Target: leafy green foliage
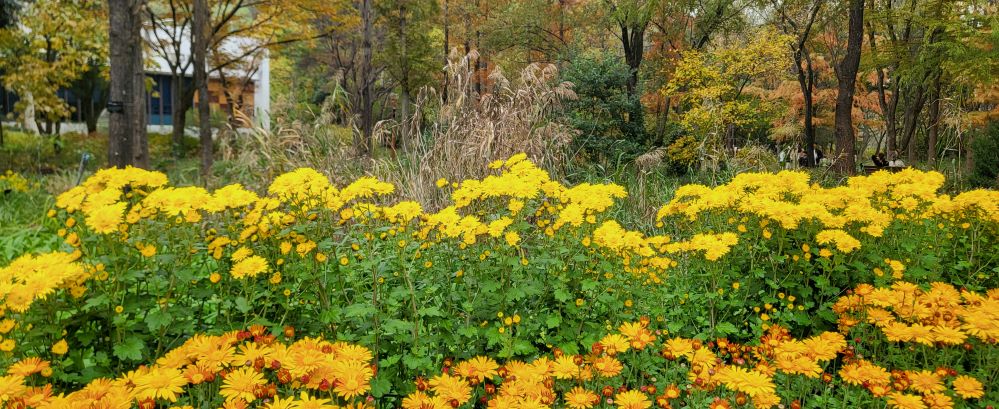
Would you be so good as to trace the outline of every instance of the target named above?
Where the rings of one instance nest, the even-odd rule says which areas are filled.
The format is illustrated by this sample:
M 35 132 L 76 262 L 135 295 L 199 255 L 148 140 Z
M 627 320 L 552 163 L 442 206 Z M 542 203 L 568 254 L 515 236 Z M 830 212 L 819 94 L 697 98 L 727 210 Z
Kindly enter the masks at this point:
M 970 176 L 970 181 L 973 185 L 988 188 L 995 188 L 999 187 L 999 122 L 994 122 L 974 138 L 972 145 L 972 149 L 974 152 L 974 160 L 972 172 Z
M 626 88 L 630 75 L 630 69 L 618 58 L 609 54 L 595 53 L 585 53 L 573 59 L 563 73 L 563 80 L 574 83 L 574 90 L 578 99 L 568 102 L 567 107 L 570 124 L 581 132 L 574 142 L 589 155 L 602 161 L 633 157 L 641 153 L 646 138 L 645 131 L 637 121 L 631 121 L 637 111 L 643 109 L 637 96 L 629 95 Z

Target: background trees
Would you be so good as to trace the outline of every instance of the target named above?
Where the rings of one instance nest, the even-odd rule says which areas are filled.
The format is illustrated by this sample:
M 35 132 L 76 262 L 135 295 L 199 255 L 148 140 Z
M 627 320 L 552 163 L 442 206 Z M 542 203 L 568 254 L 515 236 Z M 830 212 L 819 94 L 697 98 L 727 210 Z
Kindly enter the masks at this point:
M 582 162 L 627 162 L 645 153 L 662 151 L 684 137 L 679 146 L 700 148 L 691 164 L 709 154 L 723 164 L 745 146 L 760 146 L 772 152 L 802 149 L 808 166 L 818 157 L 811 149 L 823 150 L 841 173 L 853 173 L 870 155 L 883 152 L 909 163 L 933 163 L 959 157 L 966 171 L 973 168 L 972 142 L 997 115 L 997 5 L 985 0 L 956 3 L 940 0 L 462 0 L 253 1 L 205 0 L 207 32 L 203 42 L 192 42 L 195 0 L 144 0 L 128 31 L 107 24 L 109 7 L 96 1 L 41 0 L 30 2 L 3 1 L 0 16 L 5 21 L 0 80 L 21 97 L 16 113 L 27 124 L 42 123 L 41 130 L 55 132 L 60 119 L 79 116 L 94 132 L 105 98 L 106 62 L 120 55 L 107 39 L 123 38 L 124 44 L 143 43 L 144 50 L 163 59 L 172 78 L 174 155 L 181 159 L 186 117 L 200 83 L 192 79 L 195 65 L 205 68 L 204 77 L 219 81 L 225 110 L 210 118 L 227 118 L 223 123 L 196 122 L 206 128 L 202 151 L 211 153 L 218 131 L 244 126 L 244 94 L 266 56 L 274 70 L 274 94 L 281 120 L 314 121 L 318 113 L 348 134 L 354 154 L 367 158 L 397 154 L 428 136 L 443 104 L 423 104 L 428 96 L 469 98 L 486 110 L 490 98 L 532 64 L 553 64 L 559 74 L 551 81 L 568 81 L 575 90 L 556 117 L 575 131 L 575 142 L 568 144 Z M 469 82 L 451 83 L 444 67 L 455 61 L 468 65 Z M 59 89 L 95 96 L 79 106 L 68 106 Z M 145 28 L 145 37 L 124 39 L 137 26 Z M 118 101 L 126 95 L 114 85 L 110 101 Z M 133 98 L 148 88 L 137 82 Z M 21 21 L 15 25 L 12 11 L 20 9 Z M 212 154 L 203 154 L 206 174 Z M 193 61 L 203 51 L 205 63 Z
M 56 133 L 59 121 L 69 117 L 71 113 L 70 106 L 58 94 L 59 90 L 69 88 L 74 82 L 90 80 L 92 85 L 102 75 L 106 75 L 107 44 L 106 9 L 100 1 L 39 0 L 27 3 L 19 10 L 18 24 L 8 26 L 0 31 L 0 81 L 5 87 L 22 96 L 15 109 L 27 129 L 41 130 L 49 134 Z M 41 126 L 36 125 L 36 118 L 42 122 Z

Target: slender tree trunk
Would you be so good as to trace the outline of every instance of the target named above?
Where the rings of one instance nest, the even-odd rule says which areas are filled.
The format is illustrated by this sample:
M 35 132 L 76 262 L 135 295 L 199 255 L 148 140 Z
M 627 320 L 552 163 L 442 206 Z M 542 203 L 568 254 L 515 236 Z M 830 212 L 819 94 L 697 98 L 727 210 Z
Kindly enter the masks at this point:
M 472 26 L 471 15 L 465 7 L 464 19 L 465 29 L 463 40 L 464 52 L 467 63 L 464 68 L 472 72 L 471 79 L 463 90 L 461 91 L 470 98 L 477 98 L 479 94 L 473 93 L 474 87 L 474 83 L 477 79 L 474 69 L 477 65 L 477 61 L 475 64 L 470 60 L 471 50 L 471 37 L 468 32 L 468 28 Z
M 149 151 L 147 133 L 147 104 L 145 62 L 143 56 L 143 45 L 144 41 L 142 36 L 143 14 L 146 4 L 146 0 L 131 0 L 129 9 L 131 38 L 135 40 L 131 44 L 132 50 L 130 57 L 132 61 L 132 78 L 134 91 L 131 95 L 131 105 L 127 104 L 132 131 L 132 153 L 134 166 L 146 169 L 150 167 Z
M 210 97 L 208 88 L 207 61 L 207 54 L 210 41 L 209 11 L 207 0 L 194 0 L 194 14 L 192 31 L 194 35 L 193 47 L 194 81 L 198 91 L 199 138 L 201 154 L 200 169 L 203 183 L 207 184 L 211 176 L 211 170 L 213 163 L 213 139 L 210 121 Z
M 940 126 L 941 83 L 941 73 L 938 71 L 935 75 L 928 115 L 929 115 L 928 122 L 929 120 L 927 143 L 927 160 L 931 165 L 935 165 L 937 156 L 937 144 L 939 136 Z
M 667 96 L 662 98 L 661 103 L 662 105 L 659 110 L 656 122 L 656 136 L 658 143 L 664 143 L 665 141 L 664 137 L 665 131 L 665 127 L 668 122 L 668 118 L 671 107 L 671 98 Z
M 966 138 L 963 143 L 963 148 L 965 153 L 964 164 L 964 170 L 965 176 L 970 176 L 974 170 L 975 153 L 973 147 L 973 143 L 975 135 L 975 132 L 966 132 L 964 134 Z
M 794 53 L 797 68 L 796 71 L 798 81 L 803 97 L 804 131 L 804 146 L 806 157 L 806 166 L 811 167 L 815 165 L 814 149 L 815 137 L 813 118 L 813 102 L 814 72 L 807 49 L 801 48 Z
M 903 136 L 904 138 L 902 148 L 906 150 L 907 159 L 910 164 L 914 163 L 917 159 L 917 152 L 915 148 L 917 144 L 915 131 L 918 124 L 918 119 L 922 109 L 925 104 L 925 86 L 922 84 L 915 84 L 915 94 L 910 104 L 906 108 L 903 118 Z
M 449 6 L 449 0 L 444 0 L 443 5 L 443 14 L 442 12 L 443 20 L 443 62 L 445 68 L 449 63 L 450 45 L 450 29 Z M 442 91 L 440 94 L 443 101 L 447 102 L 448 93 L 447 89 L 449 85 L 449 75 L 445 74 L 442 79 Z
M 725 129 L 725 145 L 726 151 L 730 154 L 734 154 L 736 149 L 736 127 L 734 123 L 727 123 Z
M 633 96 L 636 92 L 639 78 L 639 71 L 643 59 L 644 47 L 644 34 L 647 28 L 647 24 L 635 27 L 630 27 L 623 23 L 619 23 L 621 32 L 621 39 L 627 65 L 629 66 L 630 72 L 630 76 L 627 85 L 628 94 Z
M 853 127 L 852 118 L 852 111 L 856 86 L 856 78 L 859 67 L 863 37 L 863 30 L 864 0 L 850 0 L 848 39 L 846 53 L 837 70 L 838 90 L 835 112 L 836 156 L 836 168 L 840 173 L 854 174 L 856 165 L 856 138 Z
M 237 129 L 239 126 L 235 113 L 238 105 L 237 101 L 238 97 L 232 92 L 232 87 L 228 77 L 226 75 L 223 69 L 218 70 L 219 79 L 219 83 L 221 87 L 222 93 L 226 101 L 225 107 L 226 121 L 229 127 L 233 130 Z
M 407 43 L 407 15 L 406 2 L 401 0 L 399 9 L 400 17 L 399 32 L 399 36 L 401 44 L 401 60 L 402 58 L 400 85 L 400 125 L 401 144 L 404 151 L 408 149 L 410 135 L 409 120 L 410 101 L 409 78 L 409 59 Z
M 96 123 L 94 111 L 95 109 L 93 101 L 89 98 L 85 101 L 82 101 L 83 98 L 81 96 L 80 112 L 80 116 L 86 126 L 87 132 L 88 134 L 92 134 L 96 129 Z M 92 126 L 92 122 L 93 124 L 93 129 Z
M 898 134 L 897 113 L 901 90 L 900 80 L 897 76 L 891 81 L 894 83 L 891 96 L 888 103 L 888 108 L 885 113 L 886 131 L 886 149 L 890 156 L 898 154 Z
M 443 58 L 445 65 L 447 64 L 450 51 L 450 32 L 449 9 L 449 0 L 444 0 L 443 3 L 442 17 L 443 17 Z
M 649 22 L 635 26 L 629 26 L 623 22 L 619 22 L 621 33 L 621 39 L 627 65 L 629 66 L 630 71 L 630 75 L 626 84 L 626 90 L 628 95 L 634 98 L 638 98 L 638 94 L 639 74 L 644 52 L 644 35 Z M 633 122 L 635 128 L 639 130 L 644 134 L 644 110 L 639 102 L 636 107 L 629 112 L 629 122 Z
M 183 106 L 183 85 L 184 77 L 182 73 L 174 72 L 171 78 L 172 134 L 173 156 L 178 159 L 183 156 L 183 149 L 184 133 L 186 125 L 186 111 Z
M 26 91 L 20 94 L 23 95 L 24 109 L 22 114 L 23 120 L 23 127 L 27 133 L 34 135 L 40 134 L 36 119 L 36 113 L 33 95 L 30 91 Z
M 373 129 L 373 99 L 372 90 L 374 79 L 372 61 L 372 48 L 374 19 L 371 0 L 361 0 L 362 36 L 362 50 L 360 75 L 361 79 L 360 96 L 360 116 L 361 126 L 359 138 L 355 138 L 355 146 L 358 156 L 370 155 Z
M 479 54 L 475 61 L 475 90 L 477 95 L 481 96 L 483 92 L 483 88 L 482 84 L 484 77 L 482 72 L 483 70 L 482 62 L 484 55 L 481 45 L 481 36 L 480 25 L 476 24 L 475 33 L 475 46 Z M 481 12 L 480 0 L 475 0 L 476 12 Z
M 0 100 L 0 107 L 6 107 L 6 96 L 4 83 L 0 82 Z M 0 116 L 0 147 L 4 146 L 4 137 L 3 118 L 4 117 Z M 5 28 L 4 20 L 0 18 L 0 29 Z M 0 13 L 0 17 L 8 17 L 2 13 Z

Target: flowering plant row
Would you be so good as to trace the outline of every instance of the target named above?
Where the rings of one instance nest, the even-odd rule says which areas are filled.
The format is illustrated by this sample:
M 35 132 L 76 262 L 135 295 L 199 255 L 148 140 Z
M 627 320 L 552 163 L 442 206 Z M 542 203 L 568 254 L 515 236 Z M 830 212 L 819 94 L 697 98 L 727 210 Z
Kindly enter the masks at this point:
M 847 340 L 851 326 L 797 340 L 783 326 L 769 326 L 761 338 L 745 345 L 722 338 L 707 341 L 673 336 L 663 329 L 652 329 L 648 318 L 626 323 L 592 344 L 586 353 L 568 354 L 559 349 L 529 361 L 509 360 L 501 364 L 492 357 L 481 355 L 465 360 L 444 359 L 439 375 L 417 377 L 414 383 L 400 387 L 407 395 L 395 404 L 407 409 L 454 408 L 477 403 L 491 408 L 564 407 L 579 409 L 606 407 L 637 409 L 691 405 L 715 409 L 737 407 L 771 408 L 783 403 L 791 407 L 836 405 L 853 407 L 874 404 L 903 409 L 970 407 L 997 396 L 987 396 L 979 375 L 994 383 L 997 316 L 973 316 L 999 303 L 999 289 L 982 295 L 937 282 L 926 291 L 910 283 L 900 282 L 887 289 L 862 285 L 836 303 L 844 322 L 850 322 L 858 311 L 890 308 L 921 319 L 934 335 L 945 330 L 974 333 L 958 349 L 985 351 L 986 367 L 975 367 L 975 359 L 946 360 L 946 350 L 956 343 L 950 338 L 901 340 L 885 327 L 883 337 Z M 55 393 L 51 384 L 39 385 L 52 375 L 51 363 L 32 356 L 10 365 L 0 380 L 0 401 L 17 408 L 76 408 L 174 405 L 178 407 L 235 408 L 306 408 L 365 407 L 375 404 L 370 385 L 379 368 L 367 347 L 313 338 L 295 340 L 295 328 L 287 327 L 275 335 L 259 325 L 246 330 L 229 332 L 219 336 L 196 335 L 149 366 L 141 366 L 114 379 L 98 379 L 71 393 Z M 908 342 L 926 345 L 925 367 L 888 368 L 861 351 L 874 347 L 903 352 Z M 931 309 L 947 307 L 967 321 L 940 321 Z M 962 372 L 969 366 L 975 377 Z
M 964 344 L 990 330 L 963 326 L 985 321 L 987 308 L 974 312 L 966 298 L 963 316 L 952 310 L 948 326 L 875 303 L 885 313 L 859 307 L 863 300 L 841 307 L 843 293 L 864 283 L 887 288 L 902 280 L 920 286 L 934 282 L 951 283 L 970 293 L 996 287 L 999 191 L 976 190 L 952 196 L 940 193 L 942 175 L 911 170 L 852 178 L 843 186 L 825 187 L 812 184 L 804 173 L 744 174 L 719 187 L 685 186 L 662 208 L 649 229 L 631 229 L 614 219 L 616 203 L 628 196 L 624 188 L 613 184 L 563 185 L 521 155 L 491 164 L 494 174 L 479 180 L 437 182 L 452 198 L 451 205 L 436 210 L 394 197 L 393 185 L 366 177 L 339 189 L 315 169 L 300 169 L 277 177 L 265 192 L 254 192 L 233 184 L 215 190 L 171 186 L 164 174 L 131 168 L 102 170 L 57 198 L 48 223 L 65 244 L 47 253 L 23 255 L 0 271 L 0 367 L 31 357 L 49 360 L 55 389 L 79 387 L 97 379 L 115 377 L 179 347 L 196 334 L 218 334 L 254 325 L 276 334 L 291 326 L 299 333 L 368 347 L 377 368 L 367 393 L 380 402 L 400 402 L 411 380 L 438 370 L 445 358 L 464 359 L 486 354 L 498 360 L 528 360 L 557 349 L 568 356 L 583 355 L 618 323 L 648 318 L 648 327 L 694 339 L 751 343 L 777 325 L 803 340 L 831 331 L 864 331 L 870 324 L 895 338 L 868 344 L 879 354 L 895 342 Z M 905 367 L 922 354 L 893 354 L 886 367 Z M 948 349 L 948 362 L 964 359 Z M 971 349 L 990 357 L 988 348 Z

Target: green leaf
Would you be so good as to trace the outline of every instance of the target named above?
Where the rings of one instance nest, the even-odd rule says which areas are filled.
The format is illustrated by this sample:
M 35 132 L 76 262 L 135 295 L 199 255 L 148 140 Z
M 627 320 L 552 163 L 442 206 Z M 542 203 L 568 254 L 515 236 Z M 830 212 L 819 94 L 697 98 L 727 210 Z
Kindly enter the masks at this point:
M 715 329 L 720 335 L 725 336 L 739 332 L 738 328 L 730 322 L 723 322 L 716 325 Z
M 529 342 L 521 339 L 516 339 L 513 344 L 513 353 L 516 355 L 529 355 L 534 353 L 538 350 Z
M 251 308 L 249 301 L 244 297 L 240 296 L 235 299 L 235 306 L 237 310 L 244 314 L 246 314 Z
M 399 354 L 395 354 L 387 357 L 379 361 L 379 367 L 384 368 L 389 367 L 399 362 L 402 356 Z
M 168 326 L 172 321 L 172 316 L 168 311 L 164 310 L 157 309 L 149 313 L 144 320 L 148 327 L 150 331 L 156 331 L 161 328 Z
M 419 308 L 419 315 L 426 317 L 442 317 L 445 315 L 441 311 L 439 307 L 435 306 Z
M 123 342 L 113 346 L 113 355 L 121 359 L 126 360 L 138 361 L 141 360 L 143 355 L 142 352 L 145 348 L 144 342 L 139 338 L 134 335 Z
M 319 315 L 320 321 L 324 324 L 329 324 L 338 321 L 340 316 L 340 310 L 334 307 L 330 307 L 332 308 L 322 311 Z
M 89 298 L 88 298 L 84 306 L 84 309 L 89 309 L 95 307 L 103 306 L 109 304 L 109 297 L 105 294 L 102 294 Z
M 383 328 L 387 334 L 406 333 L 411 332 L 414 326 L 412 322 L 391 318 L 385 321 Z
M 403 356 L 402 361 L 405 366 L 410 369 L 428 368 L 431 364 L 429 357 L 423 356 L 419 356 L 407 354 L 408 355 Z
M 469 327 L 463 327 L 458 330 L 458 334 L 469 338 L 475 338 L 478 334 L 478 330 L 477 328 L 472 326 L 467 326 Z
M 507 295 L 511 301 L 514 301 L 522 299 L 526 297 L 526 294 L 524 290 L 517 287 L 512 287 L 507 291 Z
M 371 390 L 371 395 L 376 398 L 378 398 L 384 395 L 390 391 L 392 386 L 391 382 L 383 377 L 377 377 L 372 379 L 370 384 Z
M 353 304 L 349 306 L 344 309 L 345 315 L 347 317 L 366 317 L 370 315 L 374 315 L 377 311 L 372 305 L 359 303 L 357 304 Z
M 559 288 L 554 291 L 554 296 L 557 301 L 562 302 L 566 302 L 572 299 L 572 295 L 566 290 L 562 288 Z

